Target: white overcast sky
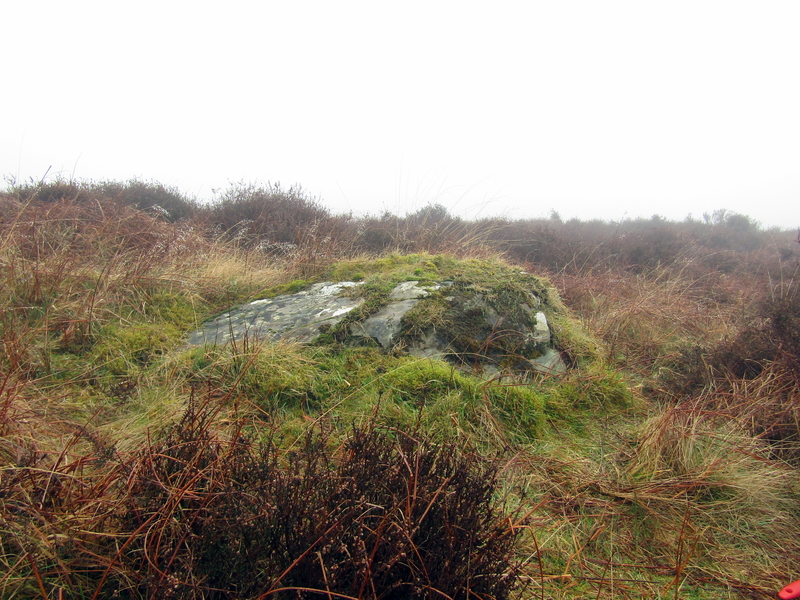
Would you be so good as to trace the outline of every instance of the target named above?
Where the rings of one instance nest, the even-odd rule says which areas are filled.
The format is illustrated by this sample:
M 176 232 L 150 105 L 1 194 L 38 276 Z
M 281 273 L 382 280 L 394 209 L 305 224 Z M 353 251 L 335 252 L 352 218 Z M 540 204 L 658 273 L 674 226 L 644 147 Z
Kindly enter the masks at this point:
M 0 174 L 24 180 L 58 176 L 80 179 L 155 180 L 203 200 L 234 182 L 298 184 L 337 213 L 405 212 L 437 201 L 458 216 L 540 217 L 555 209 L 564 217 L 617 219 L 658 214 L 674 220 L 723 208 L 749 215 L 767 226 L 800 227 L 800 1 L 649 1 L 370 1 L 83 1 L 8 0 L 0 8 Z

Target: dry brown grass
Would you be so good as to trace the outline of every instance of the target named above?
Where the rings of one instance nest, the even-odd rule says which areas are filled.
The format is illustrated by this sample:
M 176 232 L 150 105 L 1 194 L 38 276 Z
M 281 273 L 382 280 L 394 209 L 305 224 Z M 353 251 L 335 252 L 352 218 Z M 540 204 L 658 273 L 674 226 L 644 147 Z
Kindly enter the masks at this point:
M 544 470 L 524 469 L 533 476 L 529 487 L 548 490 L 540 499 L 540 524 L 550 533 L 537 540 L 545 566 L 540 578 L 543 597 L 652 598 L 693 597 L 768 598 L 795 574 L 800 548 L 791 533 L 798 525 L 798 413 L 796 271 L 789 265 L 780 265 L 767 252 L 755 251 L 738 259 L 749 267 L 733 277 L 707 267 L 713 263 L 696 256 L 642 274 L 619 268 L 572 275 L 565 270 L 551 277 L 561 290 L 564 301 L 603 342 L 610 361 L 637 377 L 652 415 L 639 426 L 630 414 L 615 424 L 591 435 L 600 451 L 586 451 L 587 439 L 579 437 L 582 451 L 567 443 L 562 456 L 550 451 Z M 547 569 L 548 562 L 566 566 L 560 576 L 555 568 Z
M 708 305 L 703 297 L 692 289 L 691 283 L 678 279 L 645 277 L 622 273 L 610 272 L 602 275 L 562 277 L 560 281 L 565 301 L 584 316 L 584 323 L 605 341 L 609 357 L 627 368 L 645 371 L 673 345 L 678 341 L 706 336 L 719 337 L 725 335 L 725 320 L 718 317 L 726 308 Z
M 785 492 L 800 483 L 796 469 L 771 457 L 769 447 L 738 426 L 736 421 L 700 412 L 690 407 L 672 407 L 657 413 L 640 426 L 624 428 L 621 423 L 606 423 L 578 443 L 562 442 L 531 459 L 520 459 L 515 475 L 534 508 L 529 517 L 527 575 L 538 590 L 532 597 L 565 598 L 696 598 L 741 597 L 771 598 L 793 568 L 800 546 L 790 533 L 798 524 L 795 501 Z

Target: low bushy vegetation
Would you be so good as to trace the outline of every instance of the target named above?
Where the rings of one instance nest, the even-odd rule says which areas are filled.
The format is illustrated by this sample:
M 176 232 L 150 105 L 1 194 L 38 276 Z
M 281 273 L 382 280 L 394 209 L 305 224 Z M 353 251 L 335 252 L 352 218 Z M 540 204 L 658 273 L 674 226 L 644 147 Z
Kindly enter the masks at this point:
M 465 221 L 434 204 L 410 215 L 338 216 L 296 187 L 236 185 L 204 204 L 162 185 L 136 181 L 10 185 L 0 198 L 0 597 L 331 598 L 768 598 L 799 575 L 800 297 L 797 283 L 800 254 L 796 231 L 764 230 L 746 216 L 722 211 L 677 223 L 658 218 L 611 223 L 559 219 Z M 367 304 L 404 279 L 435 281 L 444 277 L 454 281 L 496 277 L 512 295 L 516 285 L 538 285 L 553 308 L 548 317 L 570 368 L 563 376 L 483 378 L 447 363 L 341 344 L 302 346 L 247 339 L 222 347 L 185 348 L 182 340 L 204 320 L 242 302 L 293 291 L 324 279 L 361 281 Z M 413 318 L 443 326 L 433 301 Z

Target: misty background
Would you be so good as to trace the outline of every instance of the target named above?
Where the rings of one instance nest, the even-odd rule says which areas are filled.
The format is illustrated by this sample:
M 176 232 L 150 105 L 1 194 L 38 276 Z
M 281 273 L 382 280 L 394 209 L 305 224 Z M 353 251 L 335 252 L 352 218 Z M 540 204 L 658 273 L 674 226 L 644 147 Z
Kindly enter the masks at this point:
M 363 214 L 412 212 L 433 202 L 462 217 L 542 218 L 555 209 L 563 218 L 616 219 L 658 215 L 677 220 L 725 208 L 752 217 L 766 226 L 800 226 L 800 35 L 800 4 L 793 2 L 492 2 L 230 2 L 223 5 L 181 1 L 116 3 L 90 1 L 5 3 L 0 12 L 4 28 L 0 40 L 5 92 L 0 100 L 0 174 L 18 182 L 41 179 L 154 180 L 204 200 L 235 182 L 298 184 L 333 210 Z

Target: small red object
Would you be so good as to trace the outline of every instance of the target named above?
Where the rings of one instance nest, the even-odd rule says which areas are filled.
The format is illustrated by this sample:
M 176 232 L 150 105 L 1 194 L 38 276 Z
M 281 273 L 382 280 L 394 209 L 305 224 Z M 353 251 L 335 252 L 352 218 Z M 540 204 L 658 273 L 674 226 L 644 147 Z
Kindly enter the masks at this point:
M 779 598 L 783 600 L 790 600 L 800 598 L 800 579 L 788 585 L 781 590 L 778 594 Z

